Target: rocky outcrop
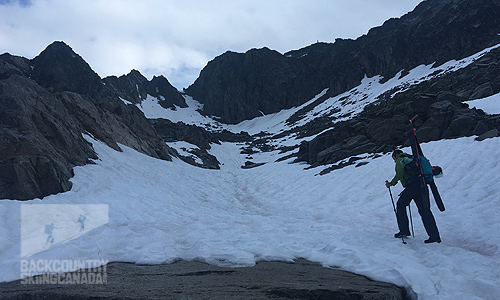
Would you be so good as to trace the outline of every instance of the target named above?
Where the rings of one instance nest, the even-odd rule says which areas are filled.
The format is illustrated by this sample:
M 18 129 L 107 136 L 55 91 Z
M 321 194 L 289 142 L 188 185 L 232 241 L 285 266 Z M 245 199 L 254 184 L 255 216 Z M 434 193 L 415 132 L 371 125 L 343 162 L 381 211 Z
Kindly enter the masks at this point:
M 4 54 L 0 56 L 0 148 L 2 155 L 0 159 L 0 198 L 15 199 L 31 199 L 69 190 L 71 186 L 69 179 L 73 176 L 72 167 L 86 164 L 97 158 L 90 143 L 82 136 L 86 134 L 104 142 L 120 152 L 120 144 L 126 145 L 151 156 L 169 160 L 174 152 L 165 145 L 154 129 L 141 112 L 134 105 L 125 105 L 119 98 L 115 91 L 107 87 L 85 61 L 63 42 L 55 42 L 47 47 L 39 56 L 31 60 Z
M 150 119 L 149 121 L 153 126 L 161 137 L 167 142 L 185 141 L 192 144 L 197 146 L 202 149 L 208 150 L 211 148 L 210 143 L 219 143 L 219 140 L 214 137 L 211 133 L 204 129 L 200 127 L 193 125 L 189 125 L 182 122 L 173 123 L 172 121 L 164 119 Z
M 335 163 L 339 160 L 364 153 L 383 152 L 388 152 L 401 145 L 408 145 L 405 129 L 409 119 L 413 119 L 417 129 L 417 135 L 420 142 L 425 142 L 443 139 L 484 134 L 489 131 L 500 130 L 500 116 L 492 115 L 487 115 L 481 110 L 471 109 L 462 101 L 474 99 L 482 86 L 488 86 L 488 91 L 483 96 L 500 93 L 500 49 L 495 49 L 473 64 L 459 71 L 446 74 L 413 87 L 409 90 L 398 93 L 392 97 L 394 91 L 390 91 L 383 95 L 380 100 L 366 107 L 363 112 L 353 119 L 343 122 L 336 123 L 331 129 L 319 135 L 309 142 L 304 142 L 299 148 L 296 161 L 305 161 L 314 166 Z M 328 128 L 320 122 L 316 129 L 307 128 L 309 132 L 319 132 Z M 300 132 L 305 131 L 298 128 Z
M 252 161 L 245 161 L 245 164 L 240 167 L 243 169 L 249 169 L 257 167 L 266 164 L 264 163 L 256 163 Z
M 366 277 L 354 274 L 334 268 L 329 268 L 301 259 L 291 262 L 262 261 L 251 267 L 219 267 L 199 262 L 178 261 L 172 264 L 156 265 L 139 265 L 123 263 L 111 263 L 97 271 L 84 271 L 79 274 L 106 274 L 106 284 L 23 284 L 19 281 L 0 284 L 0 298 L 5 299 L 76 299 L 80 300 L 89 299 L 312 299 L 359 299 L 372 300 L 379 299 L 402 300 L 410 299 L 411 292 L 392 284 L 372 280 Z
M 202 71 L 199 78 L 185 91 L 205 105 L 204 109 L 207 114 L 219 117 L 222 122 L 235 123 L 264 114 L 272 113 L 304 103 L 324 89 L 329 88 L 327 97 L 335 96 L 358 85 L 364 76 L 382 75 L 387 80 L 402 70 L 407 71 L 421 64 L 439 64 L 454 59 L 460 59 L 493 45 L 500 43 L 500 19 L 500 2 L 493 0 L 437 0 L 421 2 L 413 11 L 398 19 L 390 19 L 381 26 L 372 29 L 365 35 L 355 40 L 338 39 L 335 43 L 317 43 L 302 49 L 283 54 L 267 49 L 253 49 L 243 54 L 228 52 L 214 59 Z M 476 97 L 490 93 L 489 85 L 485 85 L 478 89 Z
M 208 152 L 211 148 L 211 143 L 219 144 L 222 142 L 249 142 L 253 139 L 245 131 L 237 134 L 224 130 L 220 132 L 210 132 L 200 127 L 193 125 L 189 125 L 182 122 L 173 123 L 169 120 L 163 119 L 150 119 L 149 121 L 153 126 L 165 142 L 170 142 L 185 141 L 198 147 L 197 149 L 185 150 L 200 159 L 203 163 L 198 163 L 191 157 L 187 157 L 179 154 L 178 157 L 190 164 L 200 167 L 210 169 L 220 169 L 220 163 L 217 158 L 209 153 Z
M 211 155 L 207 150 L 211 149 L 210 143 L 220 143 L 217 139 L 213 137 L 211 133 L 200 127 L 193 125 L 188 125 L 181 122 L 175 123 L 165 119 L 150 119 L 149 121 L 153 126 L 165 142 L 171 142 L 184 141 L 189 143 L 198 147 L 193 149 L 183 149 L 192 155 L 190 156 L 179 154 L 177 156 L 184 161 L 192 165 L 208 169 L 220 169 L 220 163 L 215 156 Z M 203 162 L 199 164 L 192 156 L 196 157 Z

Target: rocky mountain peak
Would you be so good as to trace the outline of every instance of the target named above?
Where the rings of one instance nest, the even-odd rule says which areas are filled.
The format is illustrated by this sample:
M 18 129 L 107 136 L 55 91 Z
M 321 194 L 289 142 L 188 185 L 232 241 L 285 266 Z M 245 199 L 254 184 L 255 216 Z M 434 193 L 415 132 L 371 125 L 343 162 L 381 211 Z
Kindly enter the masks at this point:
M 147 92 L 145 86 L 148 81 L 140 72 L 134 69 L 129 74 L 123 75 L 119 77 L 115 76 L 110 76 L 103 79 L 103 82 L 109 87 L 113 88 L 119 95 L 123 99 L 135 104 L 141 103 L 147 96 Z
M 94 72 L 87 62 L 79 55 L 72 50 L 72 48 L 63 42 L 55 42 L 50 45 L 36 57 L 32 60 L 33 66 L 32 79 L 42 86 L 56 92 L 69 91 L 89 95 L 94 95 L 98 93 L 102 90 L 102 85 L 101 80 L 98 74 Z
M 112 88 L 121 98 L 135 104 L 139 104 L 150 95 L 159 99 L 160 105 L 166 108 L 175 108 L 175 105 L 181 107 L 187 107 L 185 100 L 178 90 L 170 84 L 170 82 L 163 76 L 154 76 L 152 80 L 150 81 L 137 70 L 134 69 L 129 73 L 120 77 L 110 76 L 103 79 L 103 81 L 107 86 Z
M 172 86 L 166 77 L 161 75 L 159 76 L 154 76 L 149 83 L 147 88 L 149 94 L 160 99 L 159 103 L 162 107 L 175 109 L 175 105 L 176 106 L 183 108 L 187 107 L 187 105 L 184 98 L 176 88 Z

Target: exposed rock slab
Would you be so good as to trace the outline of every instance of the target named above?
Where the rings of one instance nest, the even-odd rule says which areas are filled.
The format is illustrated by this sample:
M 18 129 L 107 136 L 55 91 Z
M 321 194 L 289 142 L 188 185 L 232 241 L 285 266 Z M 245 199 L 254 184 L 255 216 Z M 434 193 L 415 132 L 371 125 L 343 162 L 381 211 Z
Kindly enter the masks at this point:
M 106 266 L 107 283 L 95 285 L 72 284 L 68 285 L 44 285 L 22 284 L 18 281 L 0 284 L 0 298 L 5 299 L 144 299 L 395 299 L 408 299 L 406 290 L 392 284 L 374 281 L 362 276 L 332 268 L 325 268 L 318 264 L 301 259 L 292 263 L 286 262 L 259 262 L 253 267 L 241 267 L 237 268 L 219 267 L 199 262 L 180 261 L 165 265 L 138 265 L 123 263 L 111 263 Z

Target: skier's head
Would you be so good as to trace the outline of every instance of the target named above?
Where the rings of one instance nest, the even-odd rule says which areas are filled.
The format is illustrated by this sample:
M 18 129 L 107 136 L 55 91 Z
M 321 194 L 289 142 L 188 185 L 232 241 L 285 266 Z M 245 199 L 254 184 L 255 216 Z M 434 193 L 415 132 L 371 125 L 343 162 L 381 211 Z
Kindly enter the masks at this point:
M 397 149 L 398 150 L 394 150 L 394 152 L 392 154 L 392 158 L 396 161 L 400 154 L 403 153 L 401 150 Z

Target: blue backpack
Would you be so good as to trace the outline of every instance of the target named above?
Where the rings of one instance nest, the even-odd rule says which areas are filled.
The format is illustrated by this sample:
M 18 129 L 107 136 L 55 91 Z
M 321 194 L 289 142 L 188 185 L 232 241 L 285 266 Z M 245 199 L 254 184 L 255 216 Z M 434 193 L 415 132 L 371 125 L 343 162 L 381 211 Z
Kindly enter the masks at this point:
M 425 178 L 426 182 L 430 182 L 434 180 L 433 168 L 432 167 L 429 160 L 423 156 L 419 156 L 419 160 L 421 165 L 422 171 Z
M 419 159 L 420 165 L 419 167 L 412 157 L 404 157 L 401 162 L 402 165 L 406 168 L 416 173 L 420 173 L 420 167 L 421 169 L 423 174 L 426 181 L 427 182 L 432 182 L 434 179 L 434 175 L 438 175 L 442 173 L 442 169 L 438 166 L 434 167 L 430 164 L 430 162 L 427 158 L 423 156 L 419 156 L 418 161 Z

